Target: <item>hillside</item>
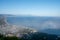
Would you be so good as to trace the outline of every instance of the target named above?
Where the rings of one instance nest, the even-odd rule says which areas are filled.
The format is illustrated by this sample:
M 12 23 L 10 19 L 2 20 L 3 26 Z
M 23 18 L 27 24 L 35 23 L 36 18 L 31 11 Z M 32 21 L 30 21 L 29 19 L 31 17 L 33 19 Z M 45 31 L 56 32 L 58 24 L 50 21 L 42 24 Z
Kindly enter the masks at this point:
M 6 37 L 2 35 L 0 35 L 0 40 L 60 40 L 60 37 L 56 36 L 58 35 L 49 34 L 38 32 L 36 33 L 26 35 L 28 34 L 26 34 L 21 38 L 15 36 L 11 37 Z

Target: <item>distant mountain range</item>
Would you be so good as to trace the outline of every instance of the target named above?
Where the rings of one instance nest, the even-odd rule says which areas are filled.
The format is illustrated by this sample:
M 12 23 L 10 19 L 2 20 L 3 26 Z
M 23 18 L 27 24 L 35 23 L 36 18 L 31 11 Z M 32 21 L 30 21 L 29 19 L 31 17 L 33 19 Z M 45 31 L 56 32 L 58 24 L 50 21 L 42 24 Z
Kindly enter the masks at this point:
M 4 16 L 2 15 L 7 16 L 11 16 L 11 14 L 0 14 L 0 16 Z

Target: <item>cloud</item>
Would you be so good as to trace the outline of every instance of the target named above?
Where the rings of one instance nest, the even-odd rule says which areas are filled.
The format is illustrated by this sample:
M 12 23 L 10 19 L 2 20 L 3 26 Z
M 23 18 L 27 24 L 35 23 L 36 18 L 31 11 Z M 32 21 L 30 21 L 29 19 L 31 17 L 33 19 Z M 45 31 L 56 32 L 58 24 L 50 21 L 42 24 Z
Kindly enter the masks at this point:
M 60 29 L 59 25 L 60 27 L 60 25 L 57 24 L 60 24 L 52 21 L 47 21 L 42 24 L 42 29 Z
M 58 11 L 59 10 L 46 10 L 48 9 L 44 10 L 39 9 L 41 10 L 35 9 L 36 10 L 32 9 L 9 9 L 11 10 L 7 9 L 0 9 L 0 14 L 8 14 L 21 15 L 27 15 L 40 16 L 56 16 L 60 17 L 60 15 Z

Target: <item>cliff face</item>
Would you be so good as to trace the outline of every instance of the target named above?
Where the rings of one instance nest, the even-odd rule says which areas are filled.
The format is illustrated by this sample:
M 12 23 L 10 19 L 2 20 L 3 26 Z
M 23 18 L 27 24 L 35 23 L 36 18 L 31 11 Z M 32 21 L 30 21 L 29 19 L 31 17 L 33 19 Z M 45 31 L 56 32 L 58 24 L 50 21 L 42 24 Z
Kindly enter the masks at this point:
M 0 26 L 2 27 L 6 27 L 8 24 L 6 17 L 7 16 L 0 16 Z

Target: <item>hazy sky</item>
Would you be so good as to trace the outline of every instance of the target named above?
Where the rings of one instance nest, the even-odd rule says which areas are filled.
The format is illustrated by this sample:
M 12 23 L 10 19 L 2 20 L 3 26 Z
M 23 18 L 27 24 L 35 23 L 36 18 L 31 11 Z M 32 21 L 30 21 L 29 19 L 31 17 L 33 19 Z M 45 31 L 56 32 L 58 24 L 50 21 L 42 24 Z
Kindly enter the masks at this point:
M 29 15 L 32 16 L 30 15 L 35 16 L 60 16 L 60 0 L 0 0 L 0 14 L 9 14 L 22 15 Z

